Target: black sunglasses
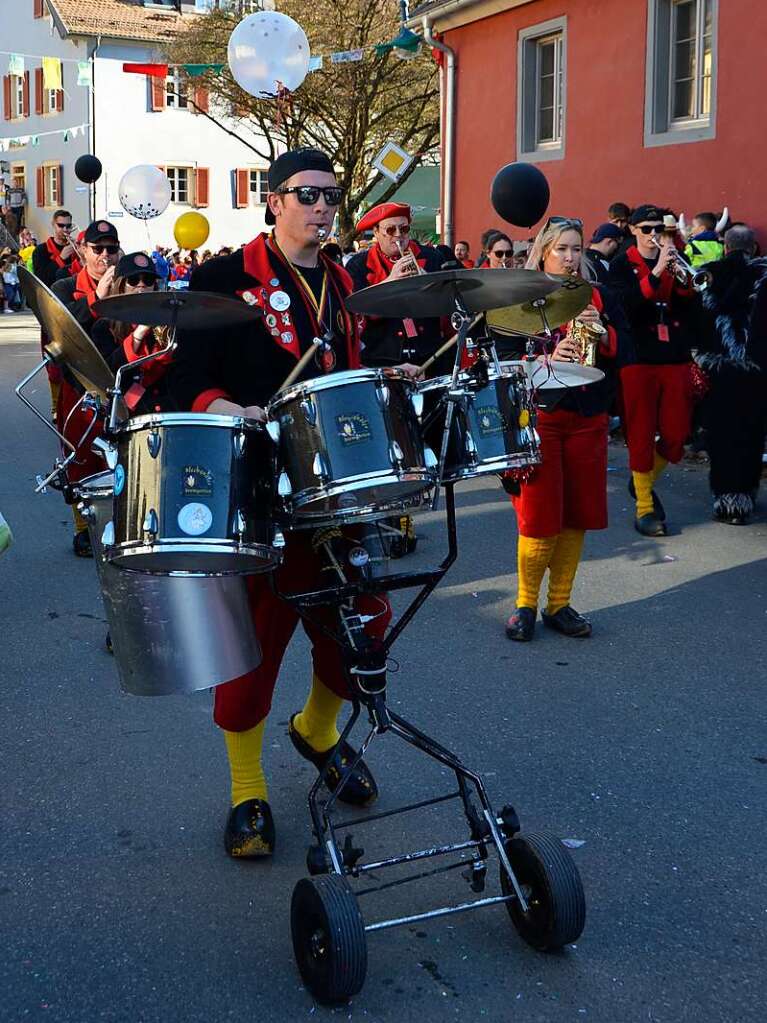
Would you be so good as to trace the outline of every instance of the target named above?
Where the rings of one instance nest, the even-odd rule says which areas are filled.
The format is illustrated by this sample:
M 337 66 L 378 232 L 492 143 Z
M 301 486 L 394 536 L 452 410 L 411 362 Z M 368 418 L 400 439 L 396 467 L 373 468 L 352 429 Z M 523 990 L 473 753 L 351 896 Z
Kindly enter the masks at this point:
M 318 200 L 321 193 L 324 197 L 325 201 L 328 206 L 339 206 L 342 200 L 344 193 L 344 188 L 337 186 L 333 186 L 325 187 L 302 185 L 277 190 L 277 194 L 285 195 L 295 193 L 300 204 L 307 205 L 314 205 Z
M 138 273 L 130 275 L 125 278 L 127 284 L 133 287 L 136 287 L 143 283 L 148 286 L 153 286 L 156 282 L 157 278 L 151 274 Z
M 73 226 L 72 221 L 65 223 L 56 222 L 55 227 L 59 229 L 71 230 Z
M 548 218 L 543 230 L 547 230 L 550 226 L 555 225 L 559 226 L 564 225 L 568 225 L 580 231 L 583 231 L 583 221 L 579 218 L 572 218 L 557 216 L 552 216 Z
M 651 233 L 660 234 L 664 232 L 664 226 L 663 222 L 658 224 L 650 224 L 638 225 L 638 229 L 645 235 L 650 235 Z
M 499 259 L 509 258 L 513 257 L 513 250 L 509 249 L 503 250 L 491 250 L 491 255 Z
M 106 244 L 90 243 L 93 250 L 96 254 L 105 253 L 111 255 L 117 254 L 120 250 L 118 244 Z

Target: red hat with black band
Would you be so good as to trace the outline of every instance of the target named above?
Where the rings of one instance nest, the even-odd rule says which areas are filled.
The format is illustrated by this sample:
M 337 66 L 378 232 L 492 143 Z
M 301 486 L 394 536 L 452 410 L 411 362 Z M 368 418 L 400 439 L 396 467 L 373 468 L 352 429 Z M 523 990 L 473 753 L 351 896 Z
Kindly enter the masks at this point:
M 406 217 L 410 224 L 412 217 L 410 205 L 402 203 L 389 202 L 380 204 L 370 209 L 356 224 L 355 233 L 359 234 L 372 229 L 384 220 L 395 217 Z

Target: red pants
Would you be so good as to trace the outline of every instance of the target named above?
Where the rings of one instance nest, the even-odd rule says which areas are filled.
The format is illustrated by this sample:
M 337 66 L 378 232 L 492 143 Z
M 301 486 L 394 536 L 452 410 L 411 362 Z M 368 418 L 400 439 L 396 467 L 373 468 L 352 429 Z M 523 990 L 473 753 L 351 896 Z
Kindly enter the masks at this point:
M 657 451 L 667 462 L 676 463 L 682 458 L 685 443 L 691 432 L 693 408 L 693 396 L 690 363 L 674 365 L 655 365 L 643 364 L 624 367 L 620 372 L 624 429 L 629 451 L 630 470 L 643 473 L 653 470 L 657 434 Z
M 254 727 L 268 715 L 276 682 L 283 657 L 300 617 L 296 609 L 276 596 L 266 575 L 248 576 L 248 587 L 253 620 L 264 658 L 259 668 L 215 688 L 214 721 L 226 731 L 243 731 Z M 276 573 L 277 589 L 288 594 L 324 588 L 336 578 L 334 573 L 322 570 L 325 563 L 310 545 L 314 530 L 288 533 L 283 563 Z M 323 633 L 315 621 L 337 630 L 337 611 L 328 607 L 310 609 L 312 621 L 301 618 L 304 630 L 311 641 L 314 671 L 323 684 L 343 699 L 349 696 L 340 646 Z M 359 613 L 381 615 L 366 625 L 366 634 L 382 639 L 391 618 L 391 609 L 386 595 L 359 596 L 355 603 Z M 354 571 L 346 565 L 350 578 Z
M 99 421 L 88 434 L 87 438 L 80 447 L 79 443 L 92 421 L 94 413 L 79 406 L 76 412 L 72 412 L 82 395 L 63 377 L 58 395 L 56 415 L 57 428 L 77 449 L 76 457 L 66 470 L 69 482 L 76 482 L 94 474 L 105 471 L 107 467 L 104 458 L 91 450 L 92 442 L 102 434 L 103 423 Z M 70 452 L 66 448 L 63 453 L 66 457 Z
M 608 414 L 585 417 L 570 411 L 538 412 L 537 430 L 540 436 L 542 463 L 536 467 L 530 480 L 522 484 L 520 496 L 511 497 L 517 514 L 519 533 L 525 537 L 540 538 L 558 535 L 564 529 L 587 530 L 607 528 L 607 499 L 606 490 Z

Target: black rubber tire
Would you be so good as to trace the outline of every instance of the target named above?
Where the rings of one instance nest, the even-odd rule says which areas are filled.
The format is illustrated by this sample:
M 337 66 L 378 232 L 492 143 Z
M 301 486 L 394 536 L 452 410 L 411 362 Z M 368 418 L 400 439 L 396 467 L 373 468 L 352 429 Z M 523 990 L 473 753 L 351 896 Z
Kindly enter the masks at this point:
M 301 879 L 294 888 L 291 905 L 291 931 L 295 958 L 303 981 L 314 998 L 323 1005 L 331 1005 L 345 1002 L 359 992 L 364 984 L 367 966 L 367 946 L 363 920 L 356 898 L 344 879 L 335 874 Z
M 505 905 L 520 936 L 530 945 L 540 951 L 554 951 L 576 941 L 584 929 L 586 913 L 585 896 L 580 876 L 572 857 L 557 837 L 543 833 L 520 833 L 505 844 L 510 864 L 528 902 L 528 913 L 523 913 L 516 898 Z M 501 886 L 505 895 L 512 894 L 514 890 L 505 870 L 501 865 Z

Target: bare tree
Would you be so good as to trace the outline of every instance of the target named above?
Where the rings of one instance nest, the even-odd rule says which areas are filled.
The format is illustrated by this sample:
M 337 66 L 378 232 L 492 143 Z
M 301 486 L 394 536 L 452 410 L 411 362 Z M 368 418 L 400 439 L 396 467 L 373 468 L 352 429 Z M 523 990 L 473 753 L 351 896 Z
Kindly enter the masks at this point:
M 220 74 L 207 73 L 204 80 L 217 107 L 248 126 L 264 139 L 263 147 L 254 146 L 264 160 L 273 160 L 278 146 L 314 145 L 326 151 L 338 169 L 339 182 L 347 190 L 339 213 L 339 231 L 343 242 L 351 237 L 356 215 L 381 177 L 372 167 L 373 157 L 386 141 L 392 140 L 417 157 L 397 184 L 391 183 L 379 200 L 385 202 L 424 159 L 435 156 L 439 140 L 439 96 L 438 69 L 428 52 L 421 51 L 414 59 L 404 60 L 389 50 L 376 52 L 375 45 L 391 41 L 399 31 L 398 4 L 392 0 L 280 0 L 280 10 L 302 24 L 314 53 L 325 53 L 363 49 L 362 61 L 334 64 L 326 56 L 322 70 L 309 74 L 301 87 L 282 100 L 256 99 L 238 87 L 226 66 Z M 240 17 L 225 10 L 214 10 L 204 16 L 189 20 L 189 28 L 173 43 L 166 57 L 172 63 L 225 63 L 228 38 Z

